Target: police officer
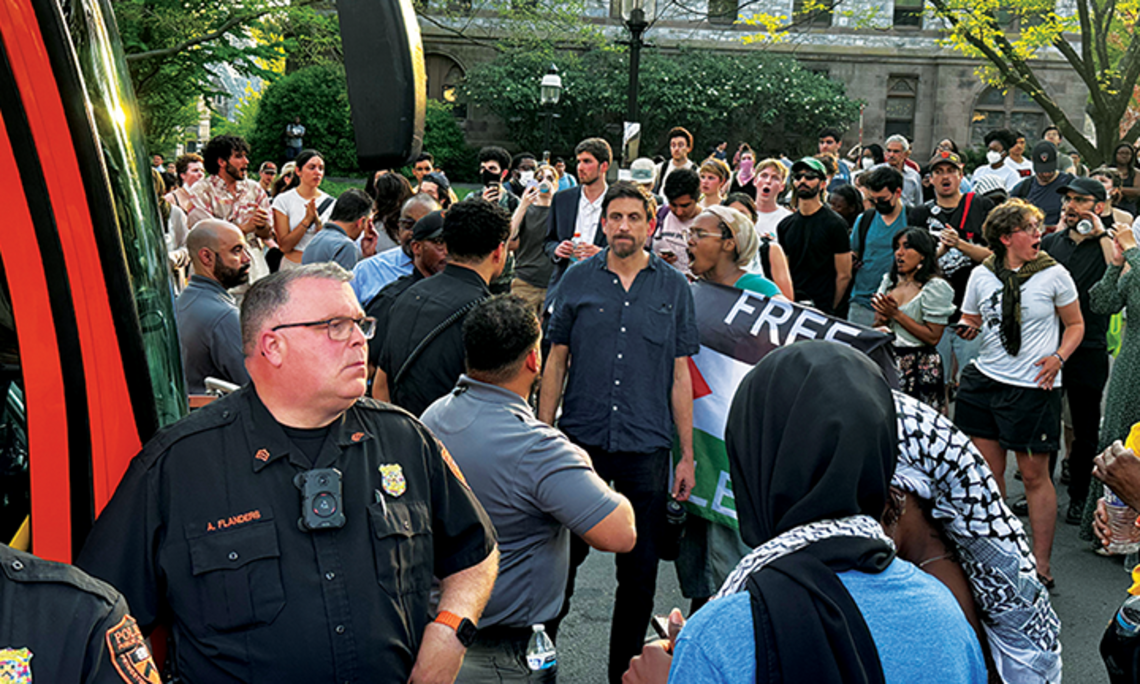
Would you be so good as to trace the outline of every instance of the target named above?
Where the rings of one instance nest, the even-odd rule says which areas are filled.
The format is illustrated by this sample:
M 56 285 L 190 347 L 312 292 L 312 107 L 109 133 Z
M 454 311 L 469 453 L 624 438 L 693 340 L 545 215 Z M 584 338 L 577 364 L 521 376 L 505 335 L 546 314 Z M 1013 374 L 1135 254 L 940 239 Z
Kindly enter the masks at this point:
M 324 262 L 274 274 L 251 287 L 242 306 L 242 334 L 251 384 L 160 432 L 132 462 L 112 500 L 96 522 L 78 565 L 124 591 L 144 633 L 166 618 L 172 622 L 177 674 L 187 682 L 451 682 L 493 585 L 498 559 L 491 523 L 436 439 L 417 421 L 400 410 L 365 399 L 365 343 L 375 324 L 364 315 L 348 283 L 352 276 L 337 265 Z M 438 619 L 430 623 L 428 596 L 433 574 L 442 579 Z
M 553 670 L 530 671 L 525 656 L 533 625 L 555 620 L 562 607 L 569 568 L 571 530 L 597 550 L 628 553 L 636 542 L 633 508 L 628 499 L 609 488 L 594 471 L 587 453 L 559 431 L 537 420 L 527 403 L 541 369 L 540 326 L 532 308 L 518 296 L 498 296 L 480 304 L 466 317 L 463 327 L 467 371 L 453 392 L 435 402 L 423 415 L 424 422 L 450 450 L 495 525 L 502 550 L 502 571 L 457 681 L 461 684 L 555 681 Z
M 44 560 L 0 543 L 0 682 L 18 684 L 37 682 L 99 684 L 160 684 L 159 673 L 123 597 L 110 586 L 71 566 Z

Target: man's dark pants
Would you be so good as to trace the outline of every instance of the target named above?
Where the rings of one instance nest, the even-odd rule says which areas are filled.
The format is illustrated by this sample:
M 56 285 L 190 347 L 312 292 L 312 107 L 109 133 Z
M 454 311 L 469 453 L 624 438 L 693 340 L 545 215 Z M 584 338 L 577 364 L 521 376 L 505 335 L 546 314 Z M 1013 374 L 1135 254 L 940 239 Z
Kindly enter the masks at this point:
M 1084 501 L 1089 491 L 1093 461 L 1098 447 L 1102 396 L 1109 372 L 1107 350 L 1078 348 L 1065 364 L 1062 376 L 1062 385 L 1069 404 L 1074 438 L 1069 457 L 1070 481 L 1068 487 L 1070 501 Z
M 636 545 L 630 553 L 616 553 L 616 562 L 618 587 L 615 595 L 610 637 L 609 666 L 609 681 L 613 684 L 620 684 L 623 673 L 628 669 L 630 660 L 641 652 L 653 610 L 658 564 L 655 536 L 663 523 L 671 457 L 669 449 L 661 449 L 651 453 L 608 452 L 595 447 L 580 445 L 589 453 L 596 471 L 602 479 L 613 484 L 614 489 L 628 498 L 634 511 L 637 537 Z M 556 637 L 558 625 L 569 611 L 578 567 L 585 561 L 591 547 L 578 536 L 572 536 L 570 566 L 564 606 L 552 629 Z

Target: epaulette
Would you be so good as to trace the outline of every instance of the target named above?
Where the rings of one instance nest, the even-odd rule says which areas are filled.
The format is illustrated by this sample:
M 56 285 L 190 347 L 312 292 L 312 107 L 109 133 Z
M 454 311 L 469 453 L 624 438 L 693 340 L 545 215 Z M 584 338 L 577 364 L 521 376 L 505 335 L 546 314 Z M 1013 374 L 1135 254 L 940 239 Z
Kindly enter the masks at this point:
M 0 569 L 10 581 L 26 584 L 37 583 L 54 583 L 65 584 L 99 598 L 112 607 L 120 598 L 120 594 L 110 585 L 87 574 L 73 566 L 43 559 L 7 546 L 0 543 Z
M 146 466 L 150 467 L 158 457 L 165 453 L 179 441 L 193 435 L 227 425 L 235 421 L 240 413 L 240 402 L 246 401 L 245 393 L 253 390 L 248 386 L 240 390 L 212 402 L 201 408 L 194 411 L 186 417 L 170 425 L 163 427 L 147 442 L 137 458 L 142 458 Z

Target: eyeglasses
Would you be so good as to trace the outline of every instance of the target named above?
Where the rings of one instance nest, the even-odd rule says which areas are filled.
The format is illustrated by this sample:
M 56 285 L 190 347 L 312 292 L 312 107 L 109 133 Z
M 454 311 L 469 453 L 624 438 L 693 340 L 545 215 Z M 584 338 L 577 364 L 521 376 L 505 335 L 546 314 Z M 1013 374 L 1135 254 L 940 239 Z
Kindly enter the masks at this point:
M 1015 230 L 1011 232 L 1013 233 L 1022 232 L 1026 234 L 1031 237 L 1036 237 L 1041 235 L 1044 233 L 1044 229 L 1039 226 L 1029 226 L 1031 227 Z
M 266 169 L 262 171 L 262 175 L 276 175 L 277 171 L 276 169 Z
M 1061 200 L 1062 206 L 1074 202 L 1085 203 L 1095 202 L 1095 198 L 1091 197 L 1075 197 L 1066 195 L 1062 196 Z
M 814 173 L 798 172 L 792 176 L 795 181 L 808 180 L 822 180 L 822 177 Z
M 399 228 L 406 229 L 410 229 L 414 227 L 416 220 L 412 218 L 408 217 L 404 217 L 397 220 L 397 224 Z
M 312 327 L 325 326 L 330 340 L 338 342 L 349 339 L 353 330 L 353 326 L 359 328 L 365 339 L 371 339 L 375 333 L 376 319 L 372 317 L 364 317 L 355 319 L 347 317 L 335 317 L 318 321 L 283 324 L 273 327 L 272 332 L 287 328 L 300 327 Z

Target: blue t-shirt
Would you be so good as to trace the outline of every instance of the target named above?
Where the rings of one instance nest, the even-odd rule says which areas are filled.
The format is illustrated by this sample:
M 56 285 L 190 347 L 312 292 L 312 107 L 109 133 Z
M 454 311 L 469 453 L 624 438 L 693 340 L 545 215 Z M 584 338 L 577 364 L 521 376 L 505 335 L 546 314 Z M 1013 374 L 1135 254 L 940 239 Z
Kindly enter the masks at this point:
M 866 244 L 860 244 L 862 214 L 857 220 L 851 232 L 851 248 L 857 254 L 861 254 L 862 266 L 855 274 L 851 301 L 869 309 L 871 297 L 878 289 L 884 275 L 890 271 L 894 258 L 892 243 L 894 235 L 899 231 L 907 227 L 906 213 L 902 211 L 891 225 L 886 224 L 881 214 L 876 212 L 866 235 Z
M 864 616 L 878 650 L 887 684 L 914 684 L 922 682 L 945 684 L 986 683 L 987 675 L 983 656 L 976 636 L 950 591 L 936 579 L 924 573 L 911 563 L 897 559 L 881 574 L 848 571 L 838 575 Z M 670 684 L 697 682 L 706 684 L 766 684 L 756 677 L 755 644 L 749 593 L 741 592 L 708 603 L 689 619 L 678 638 L 669 678 Z

